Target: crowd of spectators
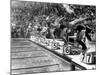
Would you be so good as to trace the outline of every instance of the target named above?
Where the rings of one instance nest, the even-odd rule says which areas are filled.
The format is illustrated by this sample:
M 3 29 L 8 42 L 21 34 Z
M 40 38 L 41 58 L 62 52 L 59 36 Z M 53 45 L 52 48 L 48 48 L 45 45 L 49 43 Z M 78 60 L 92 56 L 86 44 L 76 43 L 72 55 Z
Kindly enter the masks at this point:
M 19 5 L 20 6 L 19 7 L 13 6 L 15 2 L 12 3 L 11 10 L 11 37 L 14 38 L 30 38 L 30 36 L 34 34 L 36 35 L 40 35 L 41 37 L 48 38 L 57 39 L 62 38 L 64 40 L 68 38 L 68 36 L 74 36 L 76 30 L 75 30 L 78 25 L 83 25 L 91 29 L 91 33 L 94 34 L 96 33 L 96 10 L 95 6 L 79 5 L 64 4 L 50 3 L 45 3 L 29 2 L 23 2 L 23 4 L 20 0 L 20 2 L 16 2 L 17 6 Z M 38 13 L 37 14 L 34 12 L 38 11 Z M 69 10 L 71 11 L 73 12 L 69 12 Z M 18 4 L 22 4 L 20 5 Z M 68 8 L 70 9 L 67 9 Z

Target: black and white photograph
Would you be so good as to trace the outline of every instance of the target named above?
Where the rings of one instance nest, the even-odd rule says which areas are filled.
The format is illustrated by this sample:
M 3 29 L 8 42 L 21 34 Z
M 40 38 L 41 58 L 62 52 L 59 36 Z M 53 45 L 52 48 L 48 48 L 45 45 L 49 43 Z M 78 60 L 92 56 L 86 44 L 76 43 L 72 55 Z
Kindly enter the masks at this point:
M 96 70 L 96 6 L 94 5 L 77 4 L 61 3 L 46 2 L 32 1 L 12 0 L 10 0 L 10 28 L 11 38 L 10 42 L 11 46 L 10 51 L 11 58 L 10 56 L 11 62 L 11 66 L 10 64 L 11 71 L 11 75 L 24 75 L 31 74 L 33 75 L 37 73 L 41 73 L 60 72 L 76 71 L 91 70 Z

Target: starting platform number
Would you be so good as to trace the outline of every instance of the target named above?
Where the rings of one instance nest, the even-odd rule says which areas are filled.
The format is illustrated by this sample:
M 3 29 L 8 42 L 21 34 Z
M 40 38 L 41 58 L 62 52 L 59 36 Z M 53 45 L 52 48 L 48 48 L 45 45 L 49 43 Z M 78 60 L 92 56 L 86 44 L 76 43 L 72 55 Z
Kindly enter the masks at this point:
M 63 54 L 65 54 L 69 55 L 71 51 L 71 47 L 69 46 L 64 46 L 63 49 Z

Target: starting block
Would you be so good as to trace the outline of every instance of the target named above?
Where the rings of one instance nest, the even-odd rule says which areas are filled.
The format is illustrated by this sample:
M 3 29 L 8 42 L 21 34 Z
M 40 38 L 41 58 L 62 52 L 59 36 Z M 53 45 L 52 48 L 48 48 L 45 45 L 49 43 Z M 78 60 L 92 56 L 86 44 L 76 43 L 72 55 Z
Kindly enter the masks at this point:
M 71 52 L 71 45 L 67 45 L 63 47 L 63 54 L 65 55 L 69 55 Z
M 63 41 L 60 41 L 56 39 L 57 40 L 49 39 L 45 39 L 47 40 L 48 48 L 56 50 L 61 48 L 59 47 L 62 47 L 64 43 Z
M 30 40 L 38 42 L 40 41 L 38 37 L 34 36 L 31 36 Z
M 87 64 L 96 64 L 96 52 L 88 52 L 90 53 L 86 53 L 83 58 L 85 58 L 81 61 Z

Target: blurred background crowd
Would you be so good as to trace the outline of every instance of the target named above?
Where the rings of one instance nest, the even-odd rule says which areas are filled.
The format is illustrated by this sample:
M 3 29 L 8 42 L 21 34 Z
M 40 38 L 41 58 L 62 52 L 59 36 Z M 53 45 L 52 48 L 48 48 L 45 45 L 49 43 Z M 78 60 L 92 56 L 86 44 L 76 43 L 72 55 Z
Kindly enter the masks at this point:
M 68 4 L 56 3 L 48 3 L 38 2 L 16 1 L 12 0 L 14 1 L 11 1 L 11 38 L 30 38 L 31 35 L 36 35 L 34 36 L 40 35 L 40 37 L 49 38 L 54 38 L 59 39 L 62 35 L 66 35 L 67 33 L 67 36 L 74 36 L 75 30 L 78 25 L 82 25 L 86 27 L 91 30 L 91 31 L 90 35 L 93 36 L 93 37 L 95 41 L 96 29 L 96 8 L 95 6 L 83 5 Z

